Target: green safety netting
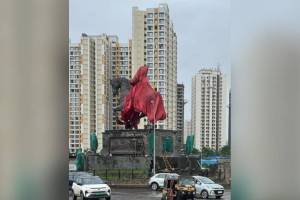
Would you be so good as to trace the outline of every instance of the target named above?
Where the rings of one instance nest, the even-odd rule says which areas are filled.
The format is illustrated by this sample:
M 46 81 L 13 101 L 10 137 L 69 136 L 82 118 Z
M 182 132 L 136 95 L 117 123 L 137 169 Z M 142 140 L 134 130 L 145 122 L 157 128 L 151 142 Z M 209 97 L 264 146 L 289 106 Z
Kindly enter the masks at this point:
M 193 150 L 194 144 L 194 135 L 191 135 L 187 136 L 185 148 L 186 154 L 191 154 Z
M 148 144 L 147 149 L 147 154 L 150 156 L 154 155 L 153 154 L 154 137 L 153 131 L 151 131 L 148 133 L 147 140 Z
M 80 147 L 79 149 L 77 149 L 76 155 L 76 159 L 75 163 L 76 165 L 77 171 L 83 171 L 84 169 L 84 154 L 81 149 Z
M 163 152 L 167 152 L 169 153 L 173 151 L 173 138 L 170 136 L 166 136 L 162 138 L 162 140 Z
M 90 147 L 91 151 L 96 152 L 96 151 L 98 147 L 98 141 L 96 133 L 91 133 L 90 136 Z

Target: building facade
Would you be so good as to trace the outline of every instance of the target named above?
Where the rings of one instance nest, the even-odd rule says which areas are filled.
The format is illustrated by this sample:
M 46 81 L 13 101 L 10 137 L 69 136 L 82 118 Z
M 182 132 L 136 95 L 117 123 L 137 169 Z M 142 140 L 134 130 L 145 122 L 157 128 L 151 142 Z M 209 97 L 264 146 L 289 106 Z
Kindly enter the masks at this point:
M 225 145 L 226 137 L 225 139 L 226 123 L 226 86 L 225 75 L 221 73 L 219 69 L 210 68 L 208 69 L 201 69 L 192 79 L 192 112 L 191 125 L 192 133 L 195 134 L 195 148 L 200 150 L 204 147 L 212 148 L 213 149 L 218 150 Z
M 170 18 L 168 6 L 165 4 L 159 4 L 158 8 L 149 8 L 145 10 L 140 10 L 136 7 L 133 7 L 132 16 L 133 23 L 132 26 L 132 74 L 133 76 L 139 67 L 146 64 L 149 68 L 148 74 L 149 80 L 153 87 L 157 89 L 161 93 L 167 114 L 167 119 L 157 123 L 157 128 L 164 129 L 177 130 L 177 37 Z M 143 119 L 140 128 L 144 128 L 147 123 L 146 119 Z
M 91 36 L 83 34 L 81 38 L 82 52 L 82 74 L 81 78 L 82 90 L 82 122 L 81 126 L 82 140 L 82 145 L 83 149 L 90 149 L 89 139 L 90 133 L 95 132 L 98 138 L 98 149 L 102 149 L 102 132 L 111 128 L 112 114 L 112 91 L 109 82 L 112 77 L 112 69 L 110 65 L 111 55 L 110 53 L 112 48 L 110 37 L 104 34 L 100 35 Z
M 85 150 L 90 149 L 90 133 L 95 132 L 98 138 L 98 151 L 102 150 L 102 133 L 111 129 L 123 129 L 124 127 L 116 123 L 117 118 L 119 113 L 114 112 L 114 108 L 119 105 L 119 96 L 113 97 L 110 82 L 111 79 L 117 77 L 124 77 L 130 79 L 132 75 L 131 66 L 131 40 L 127 43 L 120 43 L 118 37 L 104 34 L 100 35 L 92 35 L 82 34 L 81 39 L 79 44 L 70 45 L 69 84 L 69 111 L 69 133 L 70 139 L 69 143 L 70 153 L 75 153 L 78 148 Z
M 132 53 L 131 55 L 132 49 L 131 41 L 130 39 L 128 43 L 120 43 L 117 37 L 115 36 L 116 37 L 111 37 L 112 46 L 111 57 L 112 77 L 115 78 L 124 78 L 131 79 L 132 73 L 131 68 L 132 70 L 132 63 L 131 58 L 132 60 Z M 112 111 L 113 115 L 112 124 L 112 129 L 124 129 L 125 127 L 126 126 L 117 123 L 117 120 L 119 116 L 120 112 L 121 111 L 116 111 L 115 108 L 121 104 L 119 96 L 115 96 L 114 98 L 113 96 L 112 106 L 113 110 Z
M 81 93 L 81 82 L 80 78 L 81 72 L 81 66 L 80 62 L 81 54 L 81 48 L 80 44 L 70 44 L 69 53 L 69 129 L 68 127 L 69 133 L 69 153 L 73 153 L 72 154 L 76 153 L 76 149 L 80 148 L 81 146 L 81 111 L 80 95 Z
M 184 85 L 182 84 L 177 84 L 177 130 L 181 132 L 183 135 L 184 127 L 184 107 L 185 103 L 184 96 Z

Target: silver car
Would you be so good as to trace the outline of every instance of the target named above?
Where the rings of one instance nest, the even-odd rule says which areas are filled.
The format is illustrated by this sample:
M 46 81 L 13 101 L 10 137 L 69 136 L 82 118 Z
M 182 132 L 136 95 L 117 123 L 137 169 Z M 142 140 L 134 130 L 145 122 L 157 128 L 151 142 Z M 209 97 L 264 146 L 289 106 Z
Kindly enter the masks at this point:
M 149 183 L 148 183 L 151 188 L 151 189 L 155 191 L 164 186 L 164 181 L 167 175 L 174 175 L 179 176 L 178 174 L 174 173 L 158 173 L 156 174 L 150 178 Z
M 202 198 L 202 199 L 206 199 L 212 197 L 219 199 L 220 198 L 224 195 L 224 187 L 218 184 L 217 184 L 210 179 L 206 177 L 200 176 L 193 176 L 195 184 L 196 192 L 196 196 Z

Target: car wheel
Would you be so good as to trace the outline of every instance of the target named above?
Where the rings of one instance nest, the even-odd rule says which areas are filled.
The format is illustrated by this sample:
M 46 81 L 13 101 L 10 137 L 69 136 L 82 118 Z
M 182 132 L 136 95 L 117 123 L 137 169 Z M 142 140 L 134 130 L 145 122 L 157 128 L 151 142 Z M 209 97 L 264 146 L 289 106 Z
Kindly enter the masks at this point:
M 195 199 L 195 195 L 192 195 L 191 198 L 191 200 L 194 200 Z
M 151 184 L 151 188 L 153 191 L 157 191 L 159 187 L 157 183 L 153 183 Z
M 205 190 L 204 189 L 201 193 L 200 197 L 203 199 L 207 199 L 208 197 L 208 192 Z
M 176 200 L 182 200 L 182 196 L 181 192 L 178 191 L 176 195 Z
M 83 194 L 82 191 L 80 195 L 81 199 L 82 200 L 86 200 L 86 199 Z
M 77 200 L 77 196 L 75 194 L 73 190 L 71 192 L 71 196 L 73 200 Z
M 104 199 L 109 200 L 111 199 L 111 197 L 107 197 Z

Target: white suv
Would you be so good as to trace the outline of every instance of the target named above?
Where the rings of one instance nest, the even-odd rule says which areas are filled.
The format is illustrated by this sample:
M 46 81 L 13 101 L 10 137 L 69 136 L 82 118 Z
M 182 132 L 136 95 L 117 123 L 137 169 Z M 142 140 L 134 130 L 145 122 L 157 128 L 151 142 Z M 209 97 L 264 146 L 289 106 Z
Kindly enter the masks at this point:
M 111 190 L 109 186 L 102 181 L 99 177 L 93 176 L 87 176 L 83 177 L 78 177 L 73 183 L 72 187 L 73 195 L 73 199 L 75 200 L 80 196 L 82 200 L 89 199 L 96 199 L 105 198 L 106 200 L 110 200 L 111 198 Z
M 206 177 L 200 176 L 193 176 L 195 184 L 196 192 L 196 196 L 201 197 L 199 198 L 206 199 L 212 197 L 214 197 L 218 199 L 222 197 L 224 194 L 224 187 L 218 184 L 217 184 L 210 179 Z
M 170 175 L 168 174 L 179 176 L 178 174 L 174 173 L 158 173 L 156 174 L 150 178 L 149 183 L 149 187 L 150 185 L 151 189 L 155 191 L 164 186 L 164 181 L 167 175 Z

